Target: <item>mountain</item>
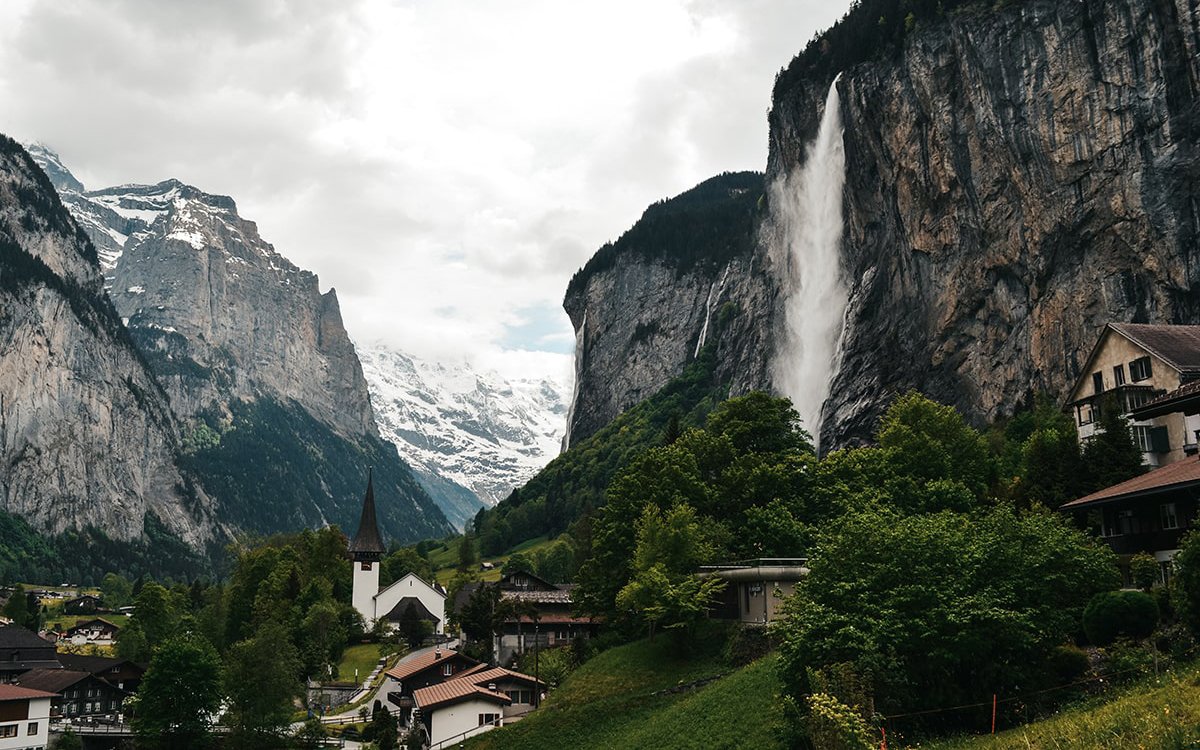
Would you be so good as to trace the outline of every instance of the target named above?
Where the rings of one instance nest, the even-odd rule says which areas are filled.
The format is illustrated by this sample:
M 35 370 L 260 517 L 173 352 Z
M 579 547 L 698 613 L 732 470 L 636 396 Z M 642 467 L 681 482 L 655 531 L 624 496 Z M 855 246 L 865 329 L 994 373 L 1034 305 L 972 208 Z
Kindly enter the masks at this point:
M 735 392 L 764 386 L 799 399 L 829 392 L 802 415 L 827 449 L 868 439 L 882 410 L 898 394 L 914 388 L 957 408 L 979 425 L 1011 413 L 1041 391 L 1060 398 L 1072 383 L 1105 322 L 1200 323 L 1200 203 L 1200 12 L 1194 3 L 1134 0 L 904 3 L 900 0 L 862 0 L 840 23 L 813 41 L 777 78 L 768 120 L 769 153 L 765 177 L 758 188 L 728 175 L 697 187 L 726 194 L 710 203 L 688 193 L 651 208 L 620 242 L 601 249 L 570 284 L 564 304 L 577 331 L 577 397 L 572 409 L 571 440 L 593 433 L 614 416 L 670 381 L 691 361 L 712 313 L 737 315 L 718 346 L 717 365 Z M 738 188 L 758 195 L 753 217 L 716 222 L 738 205 Z M 681 218 L 686 210 L 714 219 L 706 233 Z
M 508 380 L 495 372 L 481 372 L 465 364 L 432 363 L 379 345 L 364 348 L 360 353 L 383 436 L 395 442 L 412 465 L 421 483 L 454 524 L 460 527 L 482 507 L 493 505 L 534 475 L 558 453 L 566 422 L 568 387 L 552 377 Z
M 95 249 L 60 201 L 51 183 L 19 144 L 0 135 L 0 491 L 4 513 L 18 516 L 46 534 L 97 529 L 112 540 L 139 540 L 150 523 L 196 547 L 225 538 L 211 498 L 176 465 L 181 426 L 161 388 L 106 295 Z
M 53 178 L 63 200 L 96 247 L 111 301 L 179 423 L 181 434 L 179 461 L 211 492 L 219 517 L 240 529 L 262 534 L 333 523 L 349 529 L 356 522 L 368 468 L 374 466 L 381 528 L 393 541 L 406 542 L 447 533 L 451 528 L 392 445 L 380 439 L 360 361 L 342 322 L 335 290 L 321 292 L 317 276 L 294 265 L 261 238 L 254 223 L 241 217 L 232 198 L 207 193 L 177 180 L 86 191 L 51 149 L 35 145 L 31 154 Z

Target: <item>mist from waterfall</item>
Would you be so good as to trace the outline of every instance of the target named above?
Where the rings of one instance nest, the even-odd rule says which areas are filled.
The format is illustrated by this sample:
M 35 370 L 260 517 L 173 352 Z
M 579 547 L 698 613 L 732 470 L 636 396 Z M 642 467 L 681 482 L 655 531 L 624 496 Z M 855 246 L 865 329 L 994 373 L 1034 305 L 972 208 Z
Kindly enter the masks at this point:
M 561 444 L 561 452 L 566 452 L 570 446 L 572 429 L 581 383 L 584 364 L 586 339 L 587 319 L 587 313 L 585 309 L 580 326 L 576 333 L 576 342 L 574 360 L 574 377 L 572 387 L 572 397 L 568 408 L 566 429 Z
M 783 297 L 784 324 L 776 343 L 771 369 L 773 382 L 779 392 L 791 399 L 816 444 L 820 435 L 822 406 L 830 394 L 849 293 L 841 271 L 840 253 L 843 231 L 843 191 L 845 179 L 845 153 L 837 85 L 840 75 L 830 85 L 817 135 L 808 147 L 804 164 L 777 178 L 770 187 L 771 220 L 768 225 L 769 252 L 780 275 L 780 290 Z

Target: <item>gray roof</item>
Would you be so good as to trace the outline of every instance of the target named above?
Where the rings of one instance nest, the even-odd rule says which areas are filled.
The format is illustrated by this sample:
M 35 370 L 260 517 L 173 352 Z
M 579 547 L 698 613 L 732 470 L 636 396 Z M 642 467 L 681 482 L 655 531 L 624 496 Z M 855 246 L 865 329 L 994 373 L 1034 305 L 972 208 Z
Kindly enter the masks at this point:
M 390 621 L 399 622 L 405 611 L 410 604 L 415 607 L 418 618 L 435 623 L 439 622 L 439 618 L 427 609 L 419 599 L 415 597 L 402 597 L 392 609 L 388 613 L 384 615 L 384 618 Z
M 386 550 L 381 538 L 377 523 L 373 487 L 373 476 L 369 474 L 368 483 L 358 530 L 348 547 L 350 554 L 382 555 Z
M 1200 325 L 1176 325 L 1113 323 L 1111 327 L 1180 372 L 1200 372 Z
M 0 649 L 26 649 L 55 648 L 53 643 L 42 638 L 35 633 L 25 628 L 15 625 L 0 626 Z

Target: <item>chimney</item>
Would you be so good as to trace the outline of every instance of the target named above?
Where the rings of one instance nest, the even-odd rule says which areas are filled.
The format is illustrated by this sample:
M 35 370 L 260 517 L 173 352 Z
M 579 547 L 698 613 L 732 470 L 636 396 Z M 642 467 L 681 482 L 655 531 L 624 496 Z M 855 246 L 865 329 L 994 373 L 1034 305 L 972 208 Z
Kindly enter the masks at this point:
M 435 660 L 440 659 L 441 657 L 441 650 L 438 646 L 435 650 Z

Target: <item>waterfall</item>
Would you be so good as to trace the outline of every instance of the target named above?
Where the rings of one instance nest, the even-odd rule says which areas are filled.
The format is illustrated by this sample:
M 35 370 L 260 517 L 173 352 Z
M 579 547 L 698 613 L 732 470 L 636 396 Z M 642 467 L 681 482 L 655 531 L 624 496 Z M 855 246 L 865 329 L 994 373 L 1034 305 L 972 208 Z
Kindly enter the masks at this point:
M 838 90 L 839 75 L 830 86 L 817 135 L 808 146 L 804 165 L 776 178 L 770 188 L 771 217 L 767 232 L 770 255 L 780 275 L 780 290 L 783 297 L 784 324 L 778 338 L 771 367 L 773 383 L 782 394 L 790 398 L 816 443 L 819 439 L 823 406 L 829 395 L 843 328 L 848 292 L 841 271 L 840 252 L 843 230 L 843 191 L 845 179 L 845 156 Z
M 572 387 L 572 396 L 567 415 L 567 422 L 561 448 L 562 452 L 569 450 L 573 422 L 580 389 L 580 385 L 585 359 L 584 354 L 586 329 L 587 325 L 587 311 L 585 310 L 579 328 L 576 333 L 576 341 L 574 359 L 574 381 Z
M 699 354 L 701 349 L 706 341 L 707 333 L 710 323 L 715 296 L 719 291 L 723 290 L 730 266 L 731 262 L 725 268 L 719 280 L 712 284 L 707 298 L 705 317 L 693 356 L 694 360 Z

